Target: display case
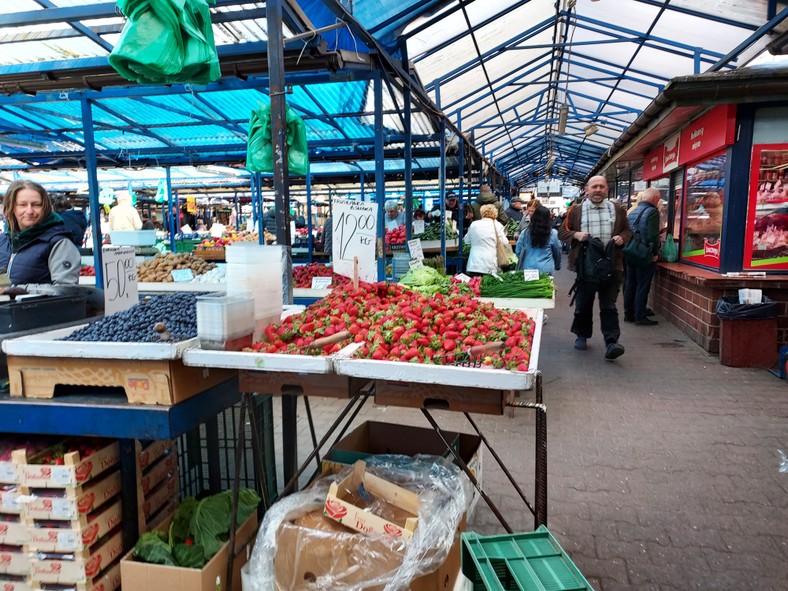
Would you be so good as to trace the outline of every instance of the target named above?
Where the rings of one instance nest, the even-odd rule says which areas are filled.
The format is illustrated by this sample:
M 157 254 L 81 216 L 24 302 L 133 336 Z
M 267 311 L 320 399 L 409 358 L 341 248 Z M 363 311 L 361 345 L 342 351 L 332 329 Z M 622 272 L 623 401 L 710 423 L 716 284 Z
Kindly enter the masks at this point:
M 754 270 L 788 270 L 788 144 L 763 144 L 753 146 L 751 166 L 748 212 L 744 248 L 744 268 Z
M 688 165 L 686 169 L 684 187 L 684 218 L 682 228 L 681 257 L 683 261 L 696 263 L 716 269 L 720 267 L 721 237 L 725 197 L 725 171 L 727 156 L 724 151 L 707 159 Z

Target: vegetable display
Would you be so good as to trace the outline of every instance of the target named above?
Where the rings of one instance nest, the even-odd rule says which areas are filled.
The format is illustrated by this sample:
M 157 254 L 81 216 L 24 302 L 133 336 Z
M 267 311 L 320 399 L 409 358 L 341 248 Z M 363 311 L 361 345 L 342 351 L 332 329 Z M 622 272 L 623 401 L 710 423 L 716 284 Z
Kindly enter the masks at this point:
M 527 372 L 529 362 L 535 322 L 522 311 L 505 311 L 497 309 L 491 304 L 481 303 L 470 294 L 462 294 L 425 296 L 399 285 L 381 282 L 371 285 L 362 283 L 356 291 L 350 286 L 335 289 L 330 295 L 310 306 L 301 314 L 288 317 L 281 323 L 265 327 L 266 342 L 254 344 L 250 350 L 268 353 L 333 354 L 352 341 L 361 344 L 354 356 L 359 358 L 443 365 L 453 365 L 460 361 L 470 347 L 498 342 L 502 343 L 502 349 L 485 355 L 482 365 Z M 341 340 L 316 349 L 308 348 L 313 341 L 338 334 Z
M 441 240 L 441 225 L 438 221 L 437 223 L 433 223 L 426 225 L 423 233 L 412 236 L 422 240 Z M 446 239 L 454 239 L 458 238 L 458 233 L 450 223 L 445 226 Z
M 166 334 L 173 340 L 185 340 L 197 336 L 196 298 L 200 293 L 180 293 L 171 295 L 157 297 L 144 300 L 128 309 L 105 317 L 74 332 L 61 340 L 68 341 L 133 342 L 159 342 L 167 339 Z M 157 332 L 155 326 L 162 322 L 166 328 L 166 333 Z
M 139 560 L 150 563 L 191 568 L 202 568 L 219 550 L 228 539 L 231 525 L 232 495 L 230 490 L 197 501 L 194 497 L 186 498 L 174 512 L 168 531 L 155 530 L 142 534 L 134 548 L 134 556 Z M 238 501 L 237 524 L 242 524 L 256 509 L 261 499 L 252 489 L 240 489 Z
M 387 230 L 385 234 L 384 241 L 387 245 L 398 245 L 405 244 L 407 237 L 407 231 L 405 226 L 402 225 L 395 228 L 396 229 Z
M 191 269 L 194 275 L 199 275 L 207 272 L 217 266 L 213 263 L 209 263 L 189 253 L 166 253 L 168 254 L 158 255 L 152 259 L 144 262 L 137 266 L 137 274 L 139 282 L 173 282 L 171 272 L 174 270 L 187 269 Z
M 506 225 L 504 229 L 506 236 L 510 238 L 514 236 L 518 229 L 521 221 L 510 219 Z
M 486 275 L 482 277 L 480 288 L 480 296 L 485 297 L 508 298 L 553 298 L 554 286 L 552 278 L 546 273 L 540 274 L 539 280 L 525 281 L 522 270 L 503 273 L 497 277 L 492 275 Z
M 334 273 L 333 268 L 324 264 L 318 263 L 311 263 L 293 267 L 293 287 L 298 288 L 311 288 L 313 277 L 332 277 L 331 286 L 336 287 L 349 283 L 351 280 L 344 276 Z

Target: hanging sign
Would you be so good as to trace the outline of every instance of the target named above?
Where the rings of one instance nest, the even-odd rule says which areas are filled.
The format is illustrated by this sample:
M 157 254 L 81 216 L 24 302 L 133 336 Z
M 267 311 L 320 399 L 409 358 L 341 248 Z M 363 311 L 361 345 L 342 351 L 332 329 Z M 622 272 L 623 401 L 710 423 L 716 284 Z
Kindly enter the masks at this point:
M 679 164 L 680 133 L 676 133 L 665 141 L 663 147 L 663 172 L 667 173 L 678 168 Z
M 645 155 L 643 167 L 643 180 L 651 180 L 659 178 L 664 175 L 664 145 L 661 144 Z
M 102 250 L 105 305 L 105 314 L 107 315 L 124 310 L 138 303 L 138 283 L 134 248 L 130 247 L 104 246 Z
M 375 259 L 375 245 L 377 222 L 376 204 L 354 201 L 335 199 L 333 203 L 332 229 L 333 235 L 332 253 L 335 272 L 346 277 L 353 278 L 354 272 L 354 259 L 358 260 L 359 280 L 373 284 L 377 279 L 377 271 Z
M 708 156 L 722 148 L 732 144 L 735 136 L 735 125 L 736 105 L 719 105 L 706 113 L 691 123 L 681 131 L 680 143 L 679 164 L 684 164 L 697 161 L 702 158 Z

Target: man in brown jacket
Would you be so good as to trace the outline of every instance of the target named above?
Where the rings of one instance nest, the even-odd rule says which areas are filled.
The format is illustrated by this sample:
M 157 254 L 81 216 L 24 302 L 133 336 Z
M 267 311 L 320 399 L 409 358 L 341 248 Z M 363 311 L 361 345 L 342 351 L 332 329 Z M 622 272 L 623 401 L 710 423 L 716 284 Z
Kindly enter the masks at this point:
M 607 199 L 608 187 L 605 177 L 595 176 L 589 179 L 585 187 L 587 198 L 570 209 L 559 232 L 560 241 L 571 241 L 571 248 L 568 259 L 569 270 L 574 270 L 584 262 L 577 259 L 586 248 L 580 248 L 592 237 L 597 237 L 604 243 L 613 242 L 615 273 L 609 281 L 595 281 L 579 275 L 576 287 L 575 313 L 571 331 L 576 335 L 575 349 L 587 350 L 587 340 L 592 336 L 593 324 L 593 306 L 595 295 L 599 297 L 601 331 L 606 343 L 604 358 L 611 361 L 621 356 L 626 349 L 618 342 L 620 334 L 619 320 L 616 303 L 623 277 L 623 257 L 622 248 L 632 236 L 624 208 L 617 203 Z

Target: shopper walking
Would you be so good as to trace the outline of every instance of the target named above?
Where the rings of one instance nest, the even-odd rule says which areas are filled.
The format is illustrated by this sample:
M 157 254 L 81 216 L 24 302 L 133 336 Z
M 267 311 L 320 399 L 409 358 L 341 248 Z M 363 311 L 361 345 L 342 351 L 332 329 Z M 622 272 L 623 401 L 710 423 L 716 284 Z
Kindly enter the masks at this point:
M 540 273 L 553 274 L 555 270 L 560 270 L 561 264 L 561 246 L 556 229 L 551 228 L 550 212 L 545 206 L 538 206 L 531 217 L 531 221 L 526 231 L 522 233 L 516 244 L 515 253 L 518 257 L 517 270 L 526 269 L 538 269 Z
M 626 218 L 625 211 L 620 205 L 607 199 L 608 185 L 604 176 L 593 176 L 586 184 L 587 199 L 569 209 L 564 225 L 559 233 L 559 238 L 564 241 L 572 240 L 568 262 L 569 269 L 577 271 L 575 311 L 571 331 L 576 335 L 575 348 L 579 350 L 587 350 L 587 341 L 593 334 L 593 302 L 598 293 L 601 331 L 606 345 L 604 358 L 611 361 L 623 355 L 625 348 L 618 342 L 620 335 L 619 319 L 616 304 L 623 276 L 623 259 L 622 248 L 631 237 L 632 233 Z M 612 272 L 609 278 L 601 280 L 590 271 L 585 255 L 589 247 L 589 240 L 597 237 L 605 246 L 612 242 Z
M 499 211 L 494 204 L 483 204 L 480 209 L 482 218 L 471 223 L 466 239 L 470 246 L 470 250 L 467 267 L 468 275 L 474 276 L 497 273 L 501 270 L 497 262 L 497 245 L 498 241 L 508 242 L 503 225 L 496 220 Z
M 658 321 L 649 318 L 647 305 L 648 297 L 658 257 L 660 246 L 660 215 L 658 206 L 661 198 L 660 192 L 655 188 L 649 188 L 640 194 L 638 205 L 631 211 L 627 217 L 630 226 L 634 232 L 639 232 L 642 241 L 649 246 L 653 258 L 649 264 L 640 265 L 625 259 L 626 271 L 626 277 L 624 291 L 624 320 L 643 326 L 657 325 Z

